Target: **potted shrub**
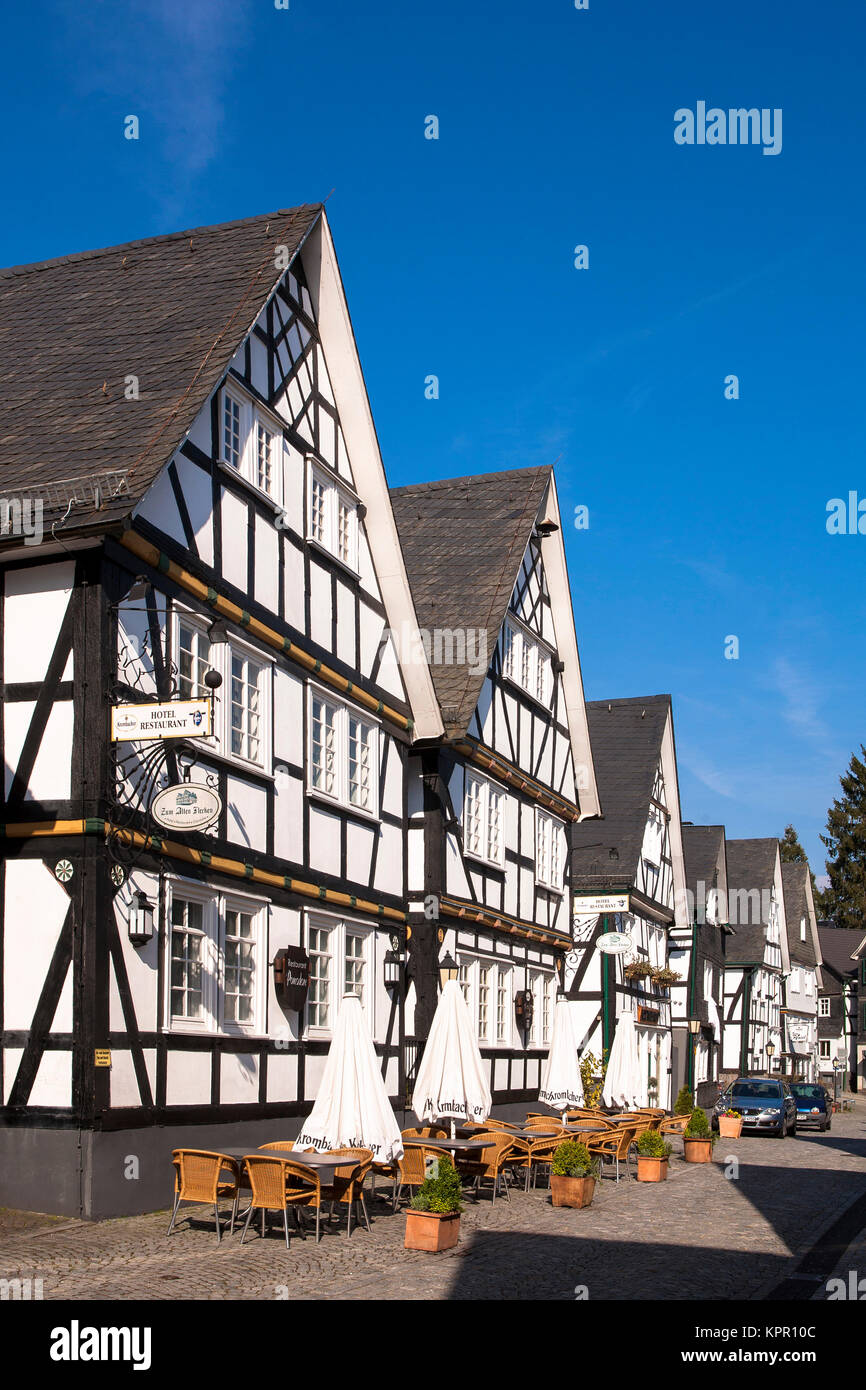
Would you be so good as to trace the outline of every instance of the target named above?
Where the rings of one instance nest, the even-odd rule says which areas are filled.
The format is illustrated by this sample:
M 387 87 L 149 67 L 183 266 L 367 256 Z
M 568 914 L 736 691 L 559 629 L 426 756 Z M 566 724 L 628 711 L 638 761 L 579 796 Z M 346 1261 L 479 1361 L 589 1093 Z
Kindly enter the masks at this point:
M 712 1158 L 712 1152 L 716 1137 L 712 1134 L 704 1111 L 699 1108 L 694 1108 L 687 1126 L 683 1133 L 684 1153 L 687 1162 L 710 1162 Z
M 668 1173 L 668 1160 L 673 1148 L 658 1132 L 649 1130 L 639 1135 L 637 1141 L 637 1176 L 639 1181 L 648 1182 L 658 1182 L 666 1180 Z
M 674 1115 L 691 1115 L 693 1108 L 692 1090 L 687 1086 L 683 1086 L 680 1090 L 677 1096 L 674 1107 Z
M 737 1138 L 741 1137 L 743 1122 L 742 1114 L 732 1109 L 726 1109 L 718 1114 L 719 1132 L 721 1137 Z
M 551 1168 L 551 1189 L 553 1205 L 581 1208 L 591 1204 L 599 1165 L 593 1160 L 584 1144 L 573 1140 L 565 1140 L 554 1151 Z
M 462 1208 L 460 1178 L 449 1158 L 442 1157 L 420 1187 L 406 1212 L 405 1248 L 436 1252 L 451 1248 L 458 1243 L 460 1215 Z

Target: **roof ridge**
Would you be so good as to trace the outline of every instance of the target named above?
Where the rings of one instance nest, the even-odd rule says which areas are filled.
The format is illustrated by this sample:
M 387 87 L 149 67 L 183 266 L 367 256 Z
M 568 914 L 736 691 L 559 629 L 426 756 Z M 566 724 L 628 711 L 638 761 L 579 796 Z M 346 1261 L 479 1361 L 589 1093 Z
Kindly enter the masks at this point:
M 7 279 L 102 257 L 111 253 L 128 252 L 206 233 L 230 231 L 259 222 L 266 222 L 272 218 L 291 216 L 323 208 L 323 203 L 309 203 L 221 223 L 209 224 L 87 250 L 70 253 L 36 262 L 19 264 L 0 268 L 0 279 Z

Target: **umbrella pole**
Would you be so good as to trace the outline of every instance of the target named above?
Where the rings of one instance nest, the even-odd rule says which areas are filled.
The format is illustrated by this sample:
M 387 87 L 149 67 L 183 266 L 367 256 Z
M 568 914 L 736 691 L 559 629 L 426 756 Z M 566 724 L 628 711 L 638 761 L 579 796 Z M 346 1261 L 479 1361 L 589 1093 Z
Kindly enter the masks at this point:
M 453 1140 L 456 1136 L 456 1123 L 454 1118 L 452 1116 L 451 1121 L 451 1137 Z

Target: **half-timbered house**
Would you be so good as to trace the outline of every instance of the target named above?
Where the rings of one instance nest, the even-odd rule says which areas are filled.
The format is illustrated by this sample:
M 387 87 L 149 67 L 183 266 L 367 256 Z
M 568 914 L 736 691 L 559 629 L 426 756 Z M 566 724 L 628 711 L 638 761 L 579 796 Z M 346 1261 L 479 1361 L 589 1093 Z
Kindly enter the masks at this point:
M 565 974 L 565 988 L 573 1004 L 579 1047 L 602 1063 L 610 1048 L 619 1015 L 626 1010 L 634 1015 L 644 1088 L 643 1103 L 671 1105 L 672 1053 L 669 942 L 675 928 L 681 939 L 689 927 L 673 722 L 670 695 L 637 698 L 594 701 L 586 704 L 603 819 L 571 825 L 574 939 Z M 627 949 L 610 952 L 598 949 L 599 938 L 615 931 Z M 605 910 L 604 898 L 621 898 L 620 910 Z M 601 898 L 601 909 L 591 900 Z
M 863 1090 L 866 1086 L 866 935 L 859 929 L 837 927 L 829 920 L 817 924 L 822 964 L 822 982 L 819 995 L 818 1024 L 818 1068 L 820 1081 L 832 1089 Z
M 460 981 L 489 1067 L 494 1104 L 506 1115 L 508 1106 L 536 1098 L 548 1045 L 564 952 L 570 947 L 568 827 L 599 811 L 555 482 L 552 470 L 546 466 L 394 489 L 392 500 L 420 626 L 419 656 L 431 670 L 445 732 L 443 741 L 415 738 L 408 764 L 410 954 L 406 1025 L 409 1048 L 423 1042 L 433 1013 L 439 957 L 446 954 L 458 963 Z
M 671 988 L 674 1092 L 684 1085 L 692 1091 L 696 1104 L 709 1107 L 716 1101 L 722 1061 L 725 942 L 729 929 L 726 922 L 727 880 L 724 826 L 698 826 L 684 822 L 682 829 L 690 922 L 684 930 L 676 925 L 671 929 L 670 966 L 682 978 Z
M 295 1134 L 316 1092 L 339 999 L 346 988 L 360 995 L 392 1097 L 404 1095 L 400 992 L 386 986 L 385 955 L 405 947 L 408 891 L 407 758 L 414 739 L 436 741 L 444 727 L 428 664 L 400 655 L 400 634 L 416 630 L 415 614 L 329 228 L 321 206 L 303 208 L 21 267 L 0 274 L 3 492 L 42 507 L 43 536 L 4 534 L 2 540 L 2 746 L 5 769 L 0 898 L 0 1091 L 0 1203 L 92 1216 L 152 1209 L 168 1199 L 172 1145 L 211 1147 Z M 218 809 L 217 819 L 197 830 L 166 830 L 149 815 L 155 794 L 171 786 Z M 146 738 L 137 720 L 147 707 L 187 701 L 200 719 L 184 738 Z M 577 804 L 561 754 L 550 811 Z M 545 928 L 560 941 L 552 904 Z
M 782 1073 L 809 1081 L 818 1080 L 818 999 L 822 981 L 820 946 L 809 865 L 803 862 L 783 862 L 781 867 L 790 965 L 790 971 L 784 980 Z
M 783 977 L 790 969 L 779 843 L 777 839 L 727 840 L 728 898 L 728 922 L 733 931 L 727 944 L 725 968 L 725 1004 L 723 1020 L 723 1063 L 726 1073 L 779 1071 L 782 1046 L 782 1019 Z

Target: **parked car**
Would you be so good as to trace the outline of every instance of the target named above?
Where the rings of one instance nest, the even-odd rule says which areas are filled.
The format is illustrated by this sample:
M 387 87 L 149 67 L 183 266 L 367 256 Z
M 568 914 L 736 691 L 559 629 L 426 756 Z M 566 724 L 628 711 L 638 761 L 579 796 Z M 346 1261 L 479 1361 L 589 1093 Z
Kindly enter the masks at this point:
M 712 1130 L 718 1131 L 718 1115 L 721 1110 L 732 1110 L 743 1117 L 743 1132 L 768 1133 L 781 1138 L 787 1134 L 796 1135 L 798 1119 L 797 1105 L 787 1083 L 778 1078 L 740 1077 L 735 1080 L 720 1097 L 714 1109 L 711 1121 Z
M 797 1122 L 799 1126 L 813 1125 L 823 1132 L 831 1129 L 831 1108 L 827 1093 L 822 1085 L 796 1082 L 790 1086 L 797 1108 Z

